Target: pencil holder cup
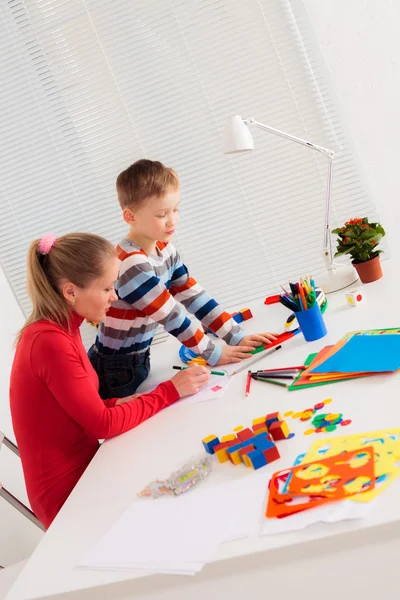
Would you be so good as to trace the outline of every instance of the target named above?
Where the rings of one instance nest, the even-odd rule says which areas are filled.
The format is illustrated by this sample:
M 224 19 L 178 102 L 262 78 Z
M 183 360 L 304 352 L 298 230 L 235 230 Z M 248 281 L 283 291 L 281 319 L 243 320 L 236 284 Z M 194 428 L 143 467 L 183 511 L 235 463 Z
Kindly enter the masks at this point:
M 327 333 L 327 331 L 319 305 L 316 302 L 312 307 L 306 310 L 296 312 L 296 317 L 300 328 L 306 341 L 314 341 L 323 338 Z

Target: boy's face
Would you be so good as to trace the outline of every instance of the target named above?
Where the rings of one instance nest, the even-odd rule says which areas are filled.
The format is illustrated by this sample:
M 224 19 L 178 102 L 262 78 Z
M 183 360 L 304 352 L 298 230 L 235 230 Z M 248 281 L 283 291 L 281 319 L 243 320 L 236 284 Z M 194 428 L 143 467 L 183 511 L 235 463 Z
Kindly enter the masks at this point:
M 130 210 L 132 220 L 129 221 L 133 232 L 149 240 L 166 242 L 170 241 L 176 229 L 179 219 L 180 190 L 169 191 L 163 196 L 158 198 L 154 196 L 148 198 L 136 209 Z

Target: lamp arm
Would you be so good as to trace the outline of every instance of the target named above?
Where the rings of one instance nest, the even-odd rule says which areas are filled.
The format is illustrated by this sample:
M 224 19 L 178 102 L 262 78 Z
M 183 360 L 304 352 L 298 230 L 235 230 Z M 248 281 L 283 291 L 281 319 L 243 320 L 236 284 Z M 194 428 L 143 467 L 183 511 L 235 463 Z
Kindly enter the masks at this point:
M 335 156 L 333 151 L 330 150 L 308 141 L 297 137 L 267 125 L 258 122 L 252 118 L 242 120 L 248 125 L 253 125 L 259 128 L 270 132 L 286 139 L 293 141 L 322 153 L 330 159 L 333 160 Z
M 332 268 L 333 262 L 333 255 L 332 242 L 330 234 L 330 216 L 331 204 L 332 182 L 333 161 L 335 157 L 335 155 L 333 151 L 298 137 L 292 135 L 267 125 L 261 123 L 252 118 L 242 120 L 247 125 L 252 125 L 261 129 L 277 135 L 284 138 L 295 142 L 310 148 L 319 152 L 326 156 L 329 160 L 325 208 L 324 234 L 323 249 L 323 255 L 328 268 Z

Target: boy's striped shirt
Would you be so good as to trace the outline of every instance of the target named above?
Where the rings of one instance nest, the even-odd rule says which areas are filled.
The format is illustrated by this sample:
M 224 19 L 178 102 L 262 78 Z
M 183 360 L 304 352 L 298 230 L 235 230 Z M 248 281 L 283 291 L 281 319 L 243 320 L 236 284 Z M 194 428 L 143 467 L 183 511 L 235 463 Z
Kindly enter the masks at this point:
M 159 323 L 182 343 L 205 359 L 211 365 L 215 365 L 220 358 L 222 350 L 206 337 L 203 332 L 187 315 L 183 307 L 217 335 L 231 345 L 237 345 L 246 334 L 235 322 L 201 287 L 189 274 L 173 244 L 157 242 L 156 255 L 149 255 L 133 242 L 125 238 L 117 248 L 121 264 L 116 289 L 119 298 L 108 311 L 104 321 L 100 324 L 96 341 L 96 349 L 103 354 L 129 354 L 147 351 L 152 341 Z

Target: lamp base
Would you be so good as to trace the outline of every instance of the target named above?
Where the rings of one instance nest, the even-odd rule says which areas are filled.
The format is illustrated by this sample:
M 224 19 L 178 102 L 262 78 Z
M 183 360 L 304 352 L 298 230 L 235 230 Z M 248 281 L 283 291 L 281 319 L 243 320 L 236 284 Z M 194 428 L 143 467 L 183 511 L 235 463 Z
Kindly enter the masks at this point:
M 355 284 L 359 278 L 357 273 L 353 267 L 351 266 L 333 262 L 334 263 L 328 265 L 327 273 L 318 280 L 318 286 L 321 287 L 325 294 L 332 293 L 346 288 L 351 285 Z

